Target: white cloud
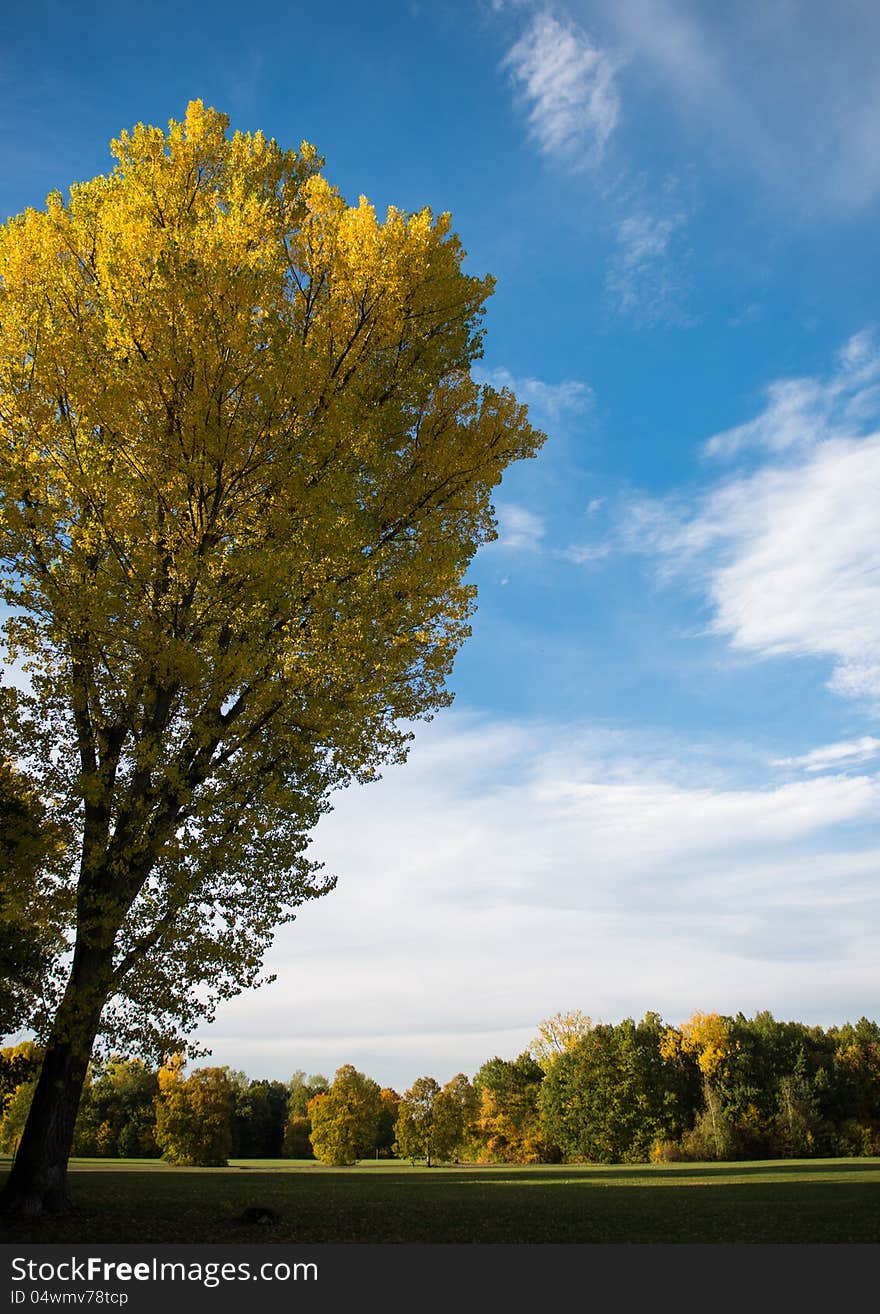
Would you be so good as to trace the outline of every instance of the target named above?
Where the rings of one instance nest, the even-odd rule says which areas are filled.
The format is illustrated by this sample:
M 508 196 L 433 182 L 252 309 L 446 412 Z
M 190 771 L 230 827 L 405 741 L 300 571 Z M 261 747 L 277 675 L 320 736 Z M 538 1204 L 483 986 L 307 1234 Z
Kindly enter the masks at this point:
M 537 424 L 556 424 L 567 418 L 589 413 L 594 404 L 594 394 L 590 385 L 578 380 L 564 380 L 554 385 L 530 376 L 515 377 L 508 369 L 501 367 L 488 370 L 477 366 L 471 371 L 475 381 L 488 385 L 497 390 L 504 388 L 510 389 L 519 401 L 529 406 L 530 418 Z
M 648 737 L 559 725 L 506 723 L 449 713 L 419 731 L 410 762 L 371 787 L 346 791 L 316 831 L 315 852 L 340 878 L 334 893 L 302 909 L 296 924 L 280 932 L 268 966 L 279 975 L 274 986 L 227 1003 L 207 1036 L 216 1058 L 260 1075 L 284 1075 L 297 1067 L 328 1071 L 347 1061 L 400 1089 L 425 1072 L 444 1080 L 460 1069 L 471 1073 L 495 1052 L 511 1058 L 525 1047 L 542 1017 L 572 1006 L 607 1020 L 655 1009 L 674 1022 L 699 1008 L 736 1012 L 768 1007 L 777 1014 L 830 1022 L 875 1009 L 879 912 L 878 845 L 855 840 L 856 829 L 876 817 L 880 788 L 877 776 L 819 776 L 770 788 L 729 783 L 700 784 L 717 767 L 677 753 L 669 744 L 647 747 Z
M 556 556 L 575 565 L 586 565 L 607 558 L 611 552 L 611 545 L 607 543 L 599 544 L 572 544 L 556 552 Z
M 866 423 L 876 419 L 880 405 L 880 348 L 873 330 L 864 330 L 851 338 L 838 355 L 836 370 L 826 379 L 803 377 L 775 381 L 767 388 L 765 409 L 753 420 L 715 435 L 704 445 L 708 456 L 731 457 L 748 448 L 759 447 L 774 451 L 810 446 L 835 435 L 851 435 L 860 431 Z
M 764 467 L 753 475 L 724 483 L 710 495 L 697 515 L 665 536 L 665 549 L 693 561 L 696 554 L 704 554 L 699 564 L 714 611 L 713 629 L 729 638 L 735 648 L 764 656 L 786 655 L 828 657 L 835 663 L 830 685 L 840 693 L 880 702 L 880 542 L 877 531 L 877 508 L 880 491 L 880 438 L 880 433 L 863 439 L 831 439 L 816 447 L 796 465 Z
M 503 503 L 497 506 L 498 537 L 493 546 L 514 550 L 537 551 L 546 532 L 544 524 L 539 515 L 515 503 Z
M 593 45 L 588 36 L 573 22 L 561 22 L 546 13 L 538 13 L 521 39 L 509 51 L 502 64 L 522 88 L 529 110 L 530 131 L 541 152 L 549 156 L 560 157 L 578 166 L 598 162 L 618 122 L 619 108 L 614 65 L 607 55 Z
M 800 756 L 772 760 L 772 765 L 786 767 L 801 767 L 811 772 L 846 766 L 871 760 L 880 754 L 880 739 L 869 736 L 864 736 L 854 741 L 842 741 L 820 747 Z
M 773 384 L 766 409 L 753 421 L 712 440 L 709 448 L 715 453 L 760 444 L 772 458 L 749 475 L 728 477 L 713 488 L 695 511 L 654 503 L 632 508 L 629 537 L 633 546 L 663 553 L 669 562 L 695 571 L 713 607 L 712 629 L 728 638 L 734 648 L 761 656 L 812 656 L 832 660 L 831 687 L 839 693 L 880 705 L 880 541 L 877 510 L 880 493 L 880 432 L 859 434 L 877 414 L 880 397 L 872 381 L 878 376 L 878 355 L 870 335 L 859 335 L 848 343 L 830 380 L 803 379 Z
M 877 508 L 880 491 L 880 434 L 865 440 L 833 440 L 823 445 L 810 459 L 794 469 L 770 469 L 728 487 L 713 499 L 697 526 L 702 532 L 725 540 L 726 560 L 715 569 L 709 588 L 716 608 L 715 629 L 729 636 L 736 647 L 766 655 L 785 654 L 830 656 L 836 664 L 831 685 L 843 694 L 880 699 L 880 541 L 877 534 Z

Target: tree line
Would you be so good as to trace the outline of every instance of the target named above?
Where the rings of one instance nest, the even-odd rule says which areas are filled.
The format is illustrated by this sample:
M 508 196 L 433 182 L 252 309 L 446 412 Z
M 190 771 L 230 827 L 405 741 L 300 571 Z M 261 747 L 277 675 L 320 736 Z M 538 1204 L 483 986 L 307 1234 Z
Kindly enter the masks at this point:
M 156 1070 L 139 1058 L 116 1057 L 90 1068 L 74 1132 L 74 1154 L 103 1157 L 159 1157 L 178 1165 L 221 1166 L 231 1158 L 311 1158 L 333 1166 L 378 1157 L 430 1164 L 454 1162 L 510 1163 L 695 1161 L 798 1157 L 872 1156 L 880 1154 L 880 1025 L 867 1019 L 827 1028 L 777 1020 L 766 1010 L 751 1018 L 698 1012 L 680 1026 L 667 1025 L 656 1012 L 617 1023 L 596 1023 L 577 1010 L 543 1021 L 532 1044 L 514 1060 L 492 1057 L 470 1078 L 461 1072 L 443 1085 L 431 1076 L 420 1077 L 402 1094 L 381 1085 L 351 1065 L 340 1066 L 333 1079 L 297 1071 L 288 1082 L 255 1079 L 227 1067 L 201 1067 L 186 1075 L 183 1057 L 175 1054 Z M 3 1051 L 5 1064 L 19 1079 L 6 1092 L 0 1128 L 0 1152 L 14 1153 L 26 1119 L 40 1057 L 37 1047 L 29 1042 Z

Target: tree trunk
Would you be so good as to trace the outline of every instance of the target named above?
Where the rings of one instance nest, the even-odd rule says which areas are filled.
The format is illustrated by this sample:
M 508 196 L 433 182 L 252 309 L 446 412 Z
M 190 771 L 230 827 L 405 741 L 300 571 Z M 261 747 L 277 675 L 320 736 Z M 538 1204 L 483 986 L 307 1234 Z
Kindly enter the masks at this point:
M 109 993 L 112 968 L 112 946 L 97 947 L 76 945 L 69 982 L 50 1037 L 19 1148 L 0 1201 L 0 1211 L 6 1217 L 33 1218 L 43 1213 L 69 1212 L 71 1205 L 67 1177 L 67 1167 L 82 1090 L 102 1011 Z

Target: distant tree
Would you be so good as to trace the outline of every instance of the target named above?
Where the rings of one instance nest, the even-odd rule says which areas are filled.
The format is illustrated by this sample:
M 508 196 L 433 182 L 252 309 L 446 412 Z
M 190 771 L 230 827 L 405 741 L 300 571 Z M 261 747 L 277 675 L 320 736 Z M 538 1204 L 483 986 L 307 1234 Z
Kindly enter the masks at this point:
M 716 1013 L 705 1013 L 697 1011 L 680 1028 L 682 1051 L 695 1055 L 699 1069 L 703 1076 L 711 1080 L 717 1079 L 723 1074 L 725 1065 L 732 1051 L 732 1028 L 731 1019 Z
M 440 1159 L 453 1160 L 462 1157 L 473 1134 L 473 1128 L 479 1109 L 479 1097 L 474 1087 L 464 1073 L 458 1073 L 442 1087 L 434 1102 L 434 1126 L 435 1152 Z
M 309 1101 L 308 1113 L 311 1123 L 311 1140 L 315 1157 L 323 1163 L 340 1166 L 355 1163 L 374 1150 L 382 1107 L 381 1090 L 377 1083 L 350 1065 L 344 1065 L 338 1069 L 328 1093 L 317 1095 Z
M 389 1157 L 393 1155 L 396 1141 L 396 1124 L 399 1113 L 401 1097 L 393 1088 L 381 1088 L 380 1095 L 382 1105 L 377 1127 L 375 1148 L 378 1156 Z
M 857 1023 L 829 1029 L 829 1037 L 834 1047 L 833 1065 L 829 1077 L 828 1102 L 834 1107 L 836 1115 L 838 1152 L 851 1155 L 880 1155 L 880 1024 L 863 1017 Z
M 158 1091 L 157 1074 L 140 1059 L 116 1056 L 91 1071 L 85 1085 L 74 1135 L 74 1152 L 80 1155 L 110 1157 L 158 1157 L 159 1150 L 155 1137 L 156 1110 L 155 1102 Z
M 734 1118 L 722 1092 L 730 1083 L 730 1060 L 735 1051 L 732 1019 L 719 1014 L 697 1011 L 680 1028 L 679 1041 L 682 1052 L 694 1056 L 702 1078 L 704 1101 L 703 1109 L 695 1126 L 690 1155 L 721 1159 L 734 1157 L 736 1143 Z
M 479 1159 L 491 1161 L 535 1163 L 553 1161 L 558 1157 L 558 1152 L 547 1137 L 543 1128 L 539 1111 L 539 1095 L 545 1072 L 527 1051 L 511 1062 L 497 1057 L 483 1064 L 475 1076 L 474 1083 L 479 1099 L 479 1107 L 474 1123 L 476 1155 Z
M 438 1157 L 435 1141 L 434 1109 L 436 1100 L 440 1093 L 439 1083 L 432 1077 L 426 1076 L 417 1079 L 401 1098 L 395 1130 L 399 1156 L 412 1160 L 424 1159 L 428 1167 L 432 1167 L 432 1157 Z
M 647 1162 L 655 1144 L 662 1144 L 679 1136 L 689 1123 L 699 1098 L 699 1081 L 694 1065 L 678 1062 L 670 1050 L 668 1032 L 657 1014 L 648 1013 L 639 1024 L 627 1018 L 617 1024 L 598 1024 L 555 1061 L 548 1072 L 541 1091 L 540 1103 L 545 1132 L 561 1149 L 566 1159 L 596 1162 Z
M 312 1122 L 308 1116 L 292 1115 L 288 1119 L 285 1125 L 283 1144 L 283 1157 L 291 1159 L 314 1159 L 314 1152 L 311 1141 Z
M 777 1109 L 774 1123 L 776 1152 L 783 1157 L 803 1158 L 815 1155 L 821 1142 L 822 1130 L 821 1119 L 814 1087 L 808 1075 L 805 1052 L 801 1050 L 792 1072 L 782 1077 L 778 1082 Z
M 30 1041 L 25 1041 L 0 1051 L 0 1068 L 4 1081 L 2 1113 L 0 1113 L 0 1152 L 11 1155 L 16 1152 L 25 1123 L 36 1083 L 41 1057 L 40 1048 Z
M 568 1050 L 593 1028 L 592 1019 L 578 1009 L 567 1012 L 559 1012 L 539 1024 L 538 1033 L 528 1051 L 544 1071 L 548 1071 L 554 1060 Z
M 298 1070 L 287 1084 L 287 1116 L 283 1136 L 282 1153 L 285 1158 L 306 1159 L 315 1158 L 311 1142 L 311 1122 L 308 1111 L 309 1102 L 319 1094 L 327 1094 L 331 1084 L 325 1076 L 318 1074 L 307 1077 L 304 1071 Z
M 162 1151 L 162 1157 L 172 1164 L 188 1166 L 226 1166 L 231 1150 L 231 1121 L 233 1106 L 233 1093 L 226 1070 L 218 1067 L 195 1069 L 187 1079 L 182 1076 L 183 1059 L 177 1054 L 158 1070 L 159 1093 L 156 1102 L 156 1141 Z
M 0 1049 L 0 1120 L 4 1115 L 6 1110 L 19 1088 L 25 1084 L 31 1087 L 39 1070 L 42 1052 L 32 1041 L 25 1041 L 16 1045 Z
M 835 1134 L 827 1097 L 835 1047 L 821 1028 L 775 1019 L 769 1011 L 761 1011 L 750 1020 L 741 1013 L 731 1020 L 731 1051 L 719 1089 L 735 1129 L 733 1152 L 738 1158 L 823 1155 L 835 1153 Z
M 308 1103 L 315 1095 L 325 1093 L 330 1089 L 330 1082 L 323 1074 L 315 1074 L 307 1077 L 304 1071 L 298 1069 L 287 1084 L 289 1114 L 297 1116 L 306 1116 Z
M 693 1159 L 739 1159 L 835 1154 L 837 1141 L 835 1126 L 840 1116 L 834 1072 L 834 1041 L 820 1028 L 776 1019 L 765 1009 L 750 1019 L 740 1013 L 733 1017 L 698 1012 L 678 1030 L 667 1027 L 662 1044 L 666 1059 L 695 1064 L 703 1087 L 691 1127 L 683 1132 L 678 1149 L 682 1157 Z
M 233 1108 L 231 1125 L 232 1139 L 231 1155 L 236 1158 L 281 1158 L 288 1111 L 288 1091 L 285 1084 L 279 1081 L 249 1080 L 244 1073 L 227 1070 L 233 1097 Z
M 667 1028 L 662 1042 L 666 1057 L 696 1064 L 703 1090 L 691 1127 L 682 1134 L 680 1149 L 688 1159 L 731 1159 L 832 1153 L 835 1136 L 827 1098 L 833 1046 L 821 1029 L 777 1020 L 766 1010 L 749 1019 L 740 1013 L 733 1017 L 697 1012 L 679 1029 Z

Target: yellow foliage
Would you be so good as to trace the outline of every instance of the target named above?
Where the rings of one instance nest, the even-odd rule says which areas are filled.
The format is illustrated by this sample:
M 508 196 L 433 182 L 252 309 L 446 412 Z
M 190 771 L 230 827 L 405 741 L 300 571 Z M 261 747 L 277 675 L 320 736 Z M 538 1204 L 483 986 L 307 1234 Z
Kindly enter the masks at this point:
M 592 1019 L 579 1010 L 558 1013 L 540 1022 L 537 1035 L 530 1048 L 530 1052 L 546 1071 L 555 1060 L 573 1046 L 593 1028 Z
M 308 1102 L 308 1113 L 311 1124 L 311 1141 L 315 1156 L 319 1161 L 334 1165 L 352 1164 L 374 1150 L 379 1120 L 384 1104 L 379 1085 L 350 1065 L 343 1065 L 336 1073 L 329 1091 L 315 1096 Z
M 97 1154 L 101 1157 L 115 1157 L 117 1150 L 117 1135 L 111 1123 L 104 1120 L 97 1129 L 96 1138 Z
M 543 441 L 510 391 L 478 386 L 471 377 L 492 280 L 463 272 L 464 251 L 446 214 L 390 208 L 382 219 L 365 197 L 350 206 L 326 179 L 314 146 L 287 151 L 260 133 L 230 133 L 227 116 L 194 100 L 168 130 L 140 124 L 113 140 L 114 168 L 0 225 L 0 537 L 10 653 L 31 664 L 47 763 L 84 816 L 78 940 L 95 951 L 97 998 L 120 991 L 190 1022 L 200 1007 L 189 981 L 206 979 L 215 1000 L 253 982 L 273 927 L 299 903 L 332 887 L 303 856 L 309 833 L 336 784 L 368 779 L 406 754 L 410 722 L 450 702 L 445 683 L 474 605 L 466 571 L 478 546 L 495 536 L 491 495 L 511 461 L 534 455 Z M 72 996 L 65 1030 L 96 1014 Z
M 707 1079 L 713 1078 L 720 1070 L 731 1049 L 730 1024 L 726 1018 L 716 1013 L 704 1014 L 698 1011 L 681 1028 L 681 1047 L 684 1052 L 695 1054 L 700 1070 Z
M 231 1147 L 231 1123 L 233 1096 L 226 1069 L 218 1068 L 198 1068 L 187 1078 L 183 1078 L 183 1058 L 179 1053 L 164 1063 L 158 1074 L 159 1094 L 155 1099 L 156 1117 L 155 1139 L 167 1161 L 180 1165 L 207 1166 L 225 1166 Z
M 547 1145 L 537 1114 L 523 1118 L 504 1106 L 493 1094 L 491 1090 L 484 1087 L 480 1094 L 480 1105 L 473 1123 L 473 1130 L 478 1148 L 476 1156 L 478 1162 L 540 1163 L 546 1161 Z
M 179 1052 L 167 1057 L 158 1070 L 157 1077 L 160 1096 L 167 1097 L 184 1082 L 183 1071 L 185 1064 L 184 1056 Z
M 682 1033 L 674 1027 L 666 1026 L 662 1031 L 659 1042 L 659 1052 L 664 1061 L 674 1061 L 682 1054 L 683 1042 Z

